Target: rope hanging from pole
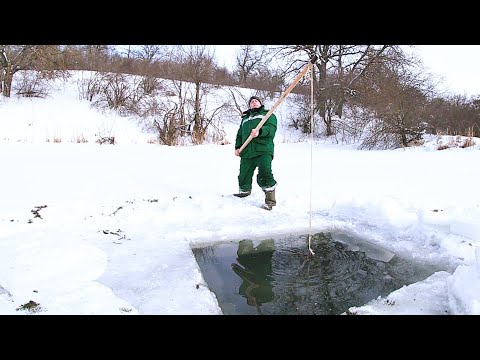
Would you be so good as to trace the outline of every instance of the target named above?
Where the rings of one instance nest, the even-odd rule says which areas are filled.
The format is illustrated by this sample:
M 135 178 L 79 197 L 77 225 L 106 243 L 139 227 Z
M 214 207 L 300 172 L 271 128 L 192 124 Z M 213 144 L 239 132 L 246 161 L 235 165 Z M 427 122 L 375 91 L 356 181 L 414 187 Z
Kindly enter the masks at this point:
M 270 116 L 286 97 L 294 88 L 302 78 L 304 76 L 310 71 L 311 97 L 311 123 L 310 127 L 311 135 L 311 147 L 312 150 L 313 137 L 313 116 L 314 112 L 313 101 L 313 66 L 318 59 L 317 55 L 313 55 L 308 63 L 300 73 L 296 77 L 287 89 L 282 93 L 280 97 L 270 110 L 266 113 L 258 124 L 255 128 L 256 131 L 259 131 L 260 129 Z M 312 161 L 313 155 L 311 150 L 311 161 L 310 198 L 310 233 L 308 237 L 308 245 L 310 253 L 313 255 L 315 254 L 311 248 L 311 219 L 312 213 L 311 209 L 312 187 Z M 251 134 L 238 150 L 239 154 L 240 154 L 253 138 Z
M 308 248 L 311 255 L 315 255 L 315 254 L 311 247 L 312 229 L 312 199 L 313 177 L 313 138 L 314 130 L 313 126 L 314 122 L 313 120 L 314 116 L 314 96 L 313 85 L 314 81 L 313 72 L 313 67 L 310 70 L 310 103 L 311 107 L 310 120 L 310 193 L 309 224 Z

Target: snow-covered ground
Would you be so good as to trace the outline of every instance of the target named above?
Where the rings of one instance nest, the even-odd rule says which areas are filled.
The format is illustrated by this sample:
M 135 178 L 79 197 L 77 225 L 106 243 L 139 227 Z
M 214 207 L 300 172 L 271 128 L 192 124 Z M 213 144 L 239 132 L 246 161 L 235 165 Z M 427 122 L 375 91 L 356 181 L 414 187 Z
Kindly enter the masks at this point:
M 79 100 L 77 85 L 72 81 L 65 87 L 60 87 L 46 99 L 0 99 L 0 166 L 2 173 L 0 192 L 0 314 L 221 314 L 217 299 L 206 285 L 191 250 L 192 246 L 246 238 L 258 241 L 275 235 L 327 231 L 339 231 L 363 238 L 396 254 L 445 269 L 420 282 L 407 286 L 362 306 L 349 309 L 352 314 L 480 314 L 480 198 L 476 190 L 480 181 L 480 138 L 473 147 L 436 150 L 439 140 L 432 136 L 422 147 L 383 151 L 358 151 L 351 145 L 335 144 L 326 140 L 310 141 L 287 127 L 287 102 L 276 110 L 279 122 L 275 144 L 274 175 L 278 182 L 276 207 L 270 212 L 258 208 L 265 198 L 256 183 L 251 196 L 243 199 L 231 196 L 237 189 L 239 158 L 234 155 L 234 137 L 239 122 L 224 123 L 229 144 L 169 147 L 150 143 L 153 135 L 144 133 L 132 119 L 92 109 L 87 101 Z M 100 136 L 115 136 L 117 145 L 100 145 L 94 142 Z

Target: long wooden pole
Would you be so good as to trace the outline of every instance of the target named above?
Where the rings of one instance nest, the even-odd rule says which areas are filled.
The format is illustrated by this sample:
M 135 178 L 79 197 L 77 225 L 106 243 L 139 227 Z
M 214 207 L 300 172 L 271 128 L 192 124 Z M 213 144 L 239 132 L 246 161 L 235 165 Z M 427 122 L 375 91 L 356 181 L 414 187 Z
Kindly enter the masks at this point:
M 297 85 L 300 80 L 307 72 L 313 65 L 317 61 L 317 57 L 318 56 L 314 55 L 309 62 L 293 81 L 289 87 L 287 88 L 274 105 L 263 117 L 254 130 L 259 131 L 260 129 L 270 116 L 280 104 L 293 89 Z M 243 144 L 239 149 L 239 155 L 243 150 L 254 137 L 250 134 L 249 136 Z

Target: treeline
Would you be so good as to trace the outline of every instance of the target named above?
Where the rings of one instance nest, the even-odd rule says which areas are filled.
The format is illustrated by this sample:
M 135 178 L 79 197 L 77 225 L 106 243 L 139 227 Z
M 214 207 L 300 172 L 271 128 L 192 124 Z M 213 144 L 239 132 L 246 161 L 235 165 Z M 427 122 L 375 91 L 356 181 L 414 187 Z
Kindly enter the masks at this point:
M 190 81 L 198 63 L 201 63 L 204 80 L 211 84 L 221 86 L 237 86 L 267 91 L 280 91 L 283 84 L 282 80 L 265 65 L 268 60 L 261 57 L 266 54 L 266 47 L 258 54 L 249 50 L 251 46 L 247 47 L 246 55 L 240 60 L 244 63 L 237 65 L 233 73 L 217 64 L 213 47 L 195 45 L 189 46 L 153 45 L 114 47 L 105 45 L 98 46 L 78 46 L 70 45 L 63 48 L 65 56 L 65 67 L 69 70 L 83 70 L 121 73 L 134 75 L 147 76 L 173 80 Z
M 50 79 L 68 76 L 69 70 L 86 70 L 98 73 L 93 82 L 83 87 L 83 96 L 91 101 L 117 110 L 142 116 L 155 115 L 149 126 L 159 131 L 159 142 L 174 144 L 190 123 L 191 135 L 197 144 L 204 141 L 221 109 L 233 108 L 241 111 L 237 95 L 231 91 L 231 101 L 220 106 L 213 113 L 207 114 L 201 98 L 211 87 L 236 87 L 254 89 L 275 100 L 313 56 L 317 57 L 312 73 L 304 77 L 294 91 L 294 109 L 290 124 L 306 133 L 311 133 L 311 81 L 313 81 L 314 134 L 359 141 L 362 148 L 392 148 L 409 145 L 420 140 L 425 133 L 475 136 L 480 138 L 480 96 L 470 98 L 455 94 L 440 94 L 436 88 L 436 79 L 423 70 L 421 62 L 405 51 L 405 47 L 394 45 L 334 45 L 240 46 L 232 71 L 218 65 L 213 47 L 203 45 L 181 46 L 153 45 L 115 47 L 107 45 L 0 45 L 0 91 L 5 98 L 11 96 L 13 76 L 21 70 L 35 70 L 36 77 L 21 80 L 15 92 L 25 96 L 41 96 L 43 92 L 41 83 Z M 162 94 L 171 94 L 172 103 L 160 105 L 153 95 L 160 95 L 162 78 L 174 81 L 174 88 L 164 89 Z M 125 74 L 136 75 L 143 79 L 131 89 L 123 77 Z M 194 85 L 187 92 L 186 82 Z

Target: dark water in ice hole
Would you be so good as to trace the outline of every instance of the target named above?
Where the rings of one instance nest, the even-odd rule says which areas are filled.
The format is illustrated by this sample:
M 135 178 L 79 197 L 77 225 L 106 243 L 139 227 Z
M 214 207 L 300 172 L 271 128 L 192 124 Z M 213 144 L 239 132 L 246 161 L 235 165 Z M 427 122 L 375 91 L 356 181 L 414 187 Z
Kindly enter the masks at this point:
M 384 249 L 363 240 L 339 233 L 319 233 L 312 236 L 311 245 L 315 255 L 310 257 L 308 249 L 308 235 L 266 240 L 253 242 L 247 239 L 232 243 L 222 243 L 206 247 L 192 249 L 206 282 L 211 290 L 216 296 L 222 311 L 226 315 L 264 314 L 269 315 L 328 315 L 341 314 L 351 307 L 363 305 L 379 296 L 384 296 L 401 287 L 425 279 L 439 269 L 403 259 Z

